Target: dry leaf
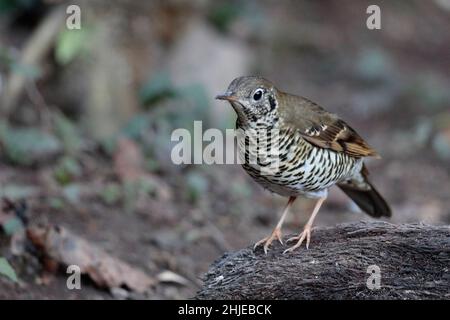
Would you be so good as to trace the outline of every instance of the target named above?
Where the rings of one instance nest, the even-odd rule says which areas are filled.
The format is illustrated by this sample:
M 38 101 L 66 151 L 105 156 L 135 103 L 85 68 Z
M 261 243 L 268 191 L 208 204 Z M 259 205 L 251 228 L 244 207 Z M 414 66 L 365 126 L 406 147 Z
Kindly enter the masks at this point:
M 142 293 L 155 283 L 153 279 L 140 270 L 135 268 L 124 262 L 110 255 L 101 249 L 83 239 L 64 228 L 56 226 L 38 227 L 28 227 L 27 233 L 29 238 L 33 243 L 37 247 L 43 252 L 45 256 L 58 262 L 66 266 L 71 265 L 75 265 L 79 266 L 82 273 L 88 275 L 98 286 L 110 288 L 125 286 L 137 292 Z

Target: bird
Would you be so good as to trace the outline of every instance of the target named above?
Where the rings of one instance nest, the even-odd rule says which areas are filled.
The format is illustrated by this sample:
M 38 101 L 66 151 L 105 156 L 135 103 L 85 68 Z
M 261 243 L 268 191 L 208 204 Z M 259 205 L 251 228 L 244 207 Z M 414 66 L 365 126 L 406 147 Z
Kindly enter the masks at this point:
M 316 200 L 314 208 L 302 231 L 286 241 L 296 243 L 282 253 L 291 252 L 300 247 L 306 239 L 306 249 L 309 248 L 313 223 L 323 203 L 326 199 L 329 187 L 336 185 L 355 202 L 358 207 L 371 216 L 378 218 L 391 216 L 391 208 L 370 181 L 368 175 L 368 170 L 364 163 L 364 158 L 369 157 L 381 158 L 377 152 L 351 127 L 343 120 L 335 114 L 327 111 L 316 103 L 302 96 L 287 93 L 280 90 L 270 81 L 258 76 L 243 76 L 234 79 L 223 94 L 217 95 L 216 99 L 228 101 L 237 115 L 235 130 L 242 132 L 244 138 L 238 139 L 238 148 L 244 170 L 259 184 L 270 191 L 288 198 L 287 204 L 281 213 L 281 217 L 270 235 L 255 243 L 254 249 L 262 245 L 266 254 L 273 241 L 277 240 L 283 245 L 281 228 L 294 202 L 299 196 Z M 277 160 L 273 170 L 265 170 L 269 161 L 252 160 L 262 150 L 273 149 L 277 145 L 276 155 Z M 269 132 L 275 132 L 272 136 L 277 136 L 277 141 L 271 141 Z M 271 152 L 266 152 L 266 160 Z

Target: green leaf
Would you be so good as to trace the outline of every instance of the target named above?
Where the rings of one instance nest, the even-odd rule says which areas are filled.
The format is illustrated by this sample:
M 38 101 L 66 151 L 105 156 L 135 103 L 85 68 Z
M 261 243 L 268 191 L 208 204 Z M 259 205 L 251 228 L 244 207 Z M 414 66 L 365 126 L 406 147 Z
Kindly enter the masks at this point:
M 2 257 L 0 257 L 0 275 L 2 275 L 6 277 L 15 282 L 18 282 L 18 279 L 16 274 L 14 270 L 6 259 Z
M 73 29 L 75 30 L 64 29 L 59 35 L 55 50 L 55 57 L 57 62 L 62 65 L 68 64 L 70 62 L 85 49 L 89 34 L 86 28 L 81 29 Z

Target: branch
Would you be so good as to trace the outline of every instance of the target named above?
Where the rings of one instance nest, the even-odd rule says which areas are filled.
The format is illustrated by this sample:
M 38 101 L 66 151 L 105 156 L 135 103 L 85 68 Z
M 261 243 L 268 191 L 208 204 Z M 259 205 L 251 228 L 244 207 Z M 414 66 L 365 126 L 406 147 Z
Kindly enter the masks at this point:
M 422 224 L 406 224 L 396 225 L 384 222 L 358 222 L 314 230 L 309 251 L 303 247 L 290 254 L 281 254 L 286 247 L 274 242 L 266 256 L 260 247 L 254 252 L 251 247 L 226 254 L 214 263 L 206 274 L 203 287 L 196 297 L 198 299 L 425 299 L 450 299 L 450 226 L 433 226 Z M 367 280 L 370 276 L 367 268 L 372 265 L 377 265 L 380 269 L 381 280 L 380 289 L 370 290 L 367 285 Z
M 23 49 L 18 62 L 21 65 L 37 67 L 48 53 L 51 49 L 57 35 L 63 25 L 65 14 L 64 10 L 58 6 L 50 12 L 44 19 L 28 40 Z M 0 96 L 0 112 L 3 116 L 7 117 L 12 108 L 15 106 L 23 91 L 26 87 L 27 77 L 21 73 L 15 72 L 11 72 L 6 82 L 6 87 L 2 98 Z

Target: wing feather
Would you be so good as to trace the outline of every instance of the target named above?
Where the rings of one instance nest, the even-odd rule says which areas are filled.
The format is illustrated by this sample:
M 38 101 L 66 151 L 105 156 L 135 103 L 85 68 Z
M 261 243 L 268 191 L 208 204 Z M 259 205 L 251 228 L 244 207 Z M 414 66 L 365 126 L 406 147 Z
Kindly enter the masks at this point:
M 358 133 L 336 115 L 327 111 L 315 103 L 303 97 L 283 94 L 285 101 L 284 105 L 289 107 L 283 108 L 282 112 L 286 125 L 299 131 L 303 138 L 310 143 L 319 147 L 331 149 L 337 152 L 342 152 L 355 157 L 363 157 L 370 156 L 379 157 L 376 151 L 368 145 Z

